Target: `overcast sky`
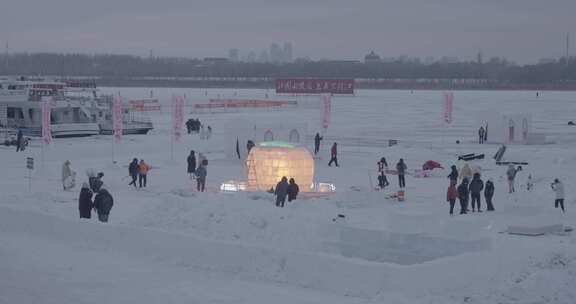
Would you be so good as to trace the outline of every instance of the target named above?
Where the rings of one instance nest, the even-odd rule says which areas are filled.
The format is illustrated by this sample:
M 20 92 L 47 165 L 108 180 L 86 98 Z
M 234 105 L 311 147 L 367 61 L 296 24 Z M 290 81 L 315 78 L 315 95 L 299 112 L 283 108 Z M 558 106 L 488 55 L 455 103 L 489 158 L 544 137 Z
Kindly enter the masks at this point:
M 211 56 L 227 56 L 229 48 L 239 48 L 243 53 L 253 49 L 258 53 L 274 42 L 292 42 L 295 56 L 337 59 L 360 59 L 371 50 L 382 56 L 391 57 L 406 55 L 413 57 L 439 56 L 457 56 L 463 59 L 472 59 L 480 49 L 486 57 L 503 56 L 520 63 L 534 62 L 543 57 L 556 58 L 564 54 L 566 33 L 572 31 L 572 50 L 576 50 L 576 0 L 316 0 L 89 0 L 0 0 L 0 43 L 4 46 L 8 40 L 11 51 L 50 52 L 115 53 L 147 56 L 152 48 L 156 56 L 202 57 Z

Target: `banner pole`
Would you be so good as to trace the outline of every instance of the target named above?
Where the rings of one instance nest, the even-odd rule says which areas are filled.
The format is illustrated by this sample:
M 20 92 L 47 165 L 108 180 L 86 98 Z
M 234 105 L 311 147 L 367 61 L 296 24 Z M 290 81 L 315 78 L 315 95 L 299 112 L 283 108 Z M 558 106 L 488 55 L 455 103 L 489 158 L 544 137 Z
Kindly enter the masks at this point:
M 175 97 L 173 94 L 171 102 L 171 109 L 172 123 L 169 129 L 171 130 L 170 132 L 171 136 L 170 137 L 171 141 L 170 146 L 170 158 L 172 162 L 174 159 L 174 133 L 175 115 L 174 110 L 175 112 Z

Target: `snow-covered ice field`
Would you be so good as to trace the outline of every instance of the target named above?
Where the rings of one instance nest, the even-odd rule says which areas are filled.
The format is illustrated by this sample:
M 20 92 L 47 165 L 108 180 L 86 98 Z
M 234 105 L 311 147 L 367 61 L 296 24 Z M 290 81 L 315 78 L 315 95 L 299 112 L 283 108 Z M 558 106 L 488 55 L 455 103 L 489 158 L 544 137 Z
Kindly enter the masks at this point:
M 538 226 L 560 224 L 576 227 L 576 127 L 567 125 L 568 120 L 576 120 L 576 92 L 550 92 L 506 91 L 455 91 L 454 123 L 446 128 L 441 124 L 442 96 L 440 91 L 400 91 L 360 90 L 355 97 L 333 97 L 331 122 L 316 167 L 316 180 L 335 184 L 337 192 L 325 198 L 295 200 L 282 209 L 275 207 L 271 193 L 222 193 L 217 189 L 224 180 L 245 180 L 242 164 L 225 156 L 230 124 L 240 119 L 264 124 L 280 122 L 308 124 L 307 146 L 312 149 L 312 136 L 321 129 L 321 108 L 302 105 L 293 108 L 210 114 L 187 114 L 185 118 L 197 117 L 215 130 L 210 141 L 186 134 L 175 144 L 171 160 L 171 113 L 167 111 L 151 114 L 156 128 L 148 135 L 128 135 L 115 147 L 113 164 L 111 136 L 54 140 L 42 159 L 38 140 L 22 153 L 0 146 L 0 303 L 474 303 L 574 303 L 576 296 L 576 234 L 531 237 L 503 234 L 508 225 Z M 482 167 L 482 180 L 493 179 L 496 189 L 494 200 L 496 211 L 449 216 L 446 195 L 448 170 L 436 170 L 430 179 L 407 176 L 406 202 L 386 199 L 386 195 L 397 190 L 396 176 L 388 176 L 391 186 L 385 191 L 375 191 L 377 161 L 384 156 L 392 167 L 402 157 L 410 170 L 419 169 L 426 160 L 435 160 L 448 169 L 452 164 L 462 167 L 457 154 L 486 153 L 486 159 L 472 162 Z M 551 145 L 510 145 L 504 159 L 530 162 L 517 176 L 517 192 L 508 195 L 504 167 L 496 166 L 492 158 L 499 145 L 476 143 L 479 114 L 487 112 L 532 114 L 534 131 L 546 134 Z M 105 173 L 104 180 L 115 201 L 108 224 L 78 219 L 78 186 L 72 191 L 63 191 L 59 180 L 63 161 L 70 160 L 79 185 L 86 180 L 85 170 L 92 168 Z M 154 95 L 167 104 L 173 94 L 186 94 L 189 103 L 208 103 L 207 98 L 266 98 L 316 103 L 317 97 L 274 96 L 273 91 L 224 89 L 201 90 L 185 89 L 153 89 Z M 186 173 L 186 158 L 191 148 L 209 158 L 207 192 L 197 194 Z M 134 156 L 152 165 L 147 188 L 138 191 L 128 186 L 127 165 Z M 549 183 L 560 177 L 566 187 L 566 215 L 553 207 L 554 195 Z M 120 93 L 130 100 L 148 96 L 151 89 L 105 88 L 105 92 Z M 339 168 L 327 166 L 330 144 L 339 142 Z M 25 157 L 35 157 L 36 164 L 29 192 Z M 529 173 L 536 183 L 529 193 L 525 186 Z M 387 147 L 388 139 L 398 140 L 398 146 Z

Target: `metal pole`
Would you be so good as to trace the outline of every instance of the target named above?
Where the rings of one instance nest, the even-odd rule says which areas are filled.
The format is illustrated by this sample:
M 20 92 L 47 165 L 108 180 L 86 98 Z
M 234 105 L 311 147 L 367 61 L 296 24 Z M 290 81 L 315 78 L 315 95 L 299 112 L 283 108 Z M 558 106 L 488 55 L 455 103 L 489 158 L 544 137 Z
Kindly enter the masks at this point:
M 28 176 L 29 184 L 28 182 L 29 186 L 29 192 L 31 192 L 31 171 L 33 170 L 29 169 L 28 172 L 29 172 Z
M 172 162 L 174 159 L 174 132 L 173 128 L 175 121 L 174 112 L 175 108 L 175 104 L 174 95 L 172 97 L 171 105 L 171 109 L 172 123 L 170 127 L 169 128 L 171 136 L 170 135 L 171 142 L 170 146 L 171 160 Z

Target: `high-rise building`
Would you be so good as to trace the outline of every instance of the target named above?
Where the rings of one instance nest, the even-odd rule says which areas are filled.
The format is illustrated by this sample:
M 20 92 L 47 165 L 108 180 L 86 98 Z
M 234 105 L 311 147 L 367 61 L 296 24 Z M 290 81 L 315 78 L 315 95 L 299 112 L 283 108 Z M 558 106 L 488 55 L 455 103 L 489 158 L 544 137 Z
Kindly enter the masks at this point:
M 268 52 L 265 50 L 263 50 L 260 54 L 258 58 L 258 62 L 261 63 L 268 63 L 270 61 L 269 58 Z
M 276 43 L 272 43 L 270 47 L 269 57 L 269 61 L 272 63 L 281 63 L 283 58 L 282 50 L 278 44 Z
M 231 49 L 230 49 L 228 53 L 228 59 L 232 62 L 238 62 L 239 60 L 239 50 L 235 48 Z
M 254 51 L 250 51 L 246 56 L 244 61 L 249 62 L 247 63 L 252 63 L 256 62 L 257 57 L 255 52 Z
M 291 63 L 293 60 L 293 56 L 292 47 L 291 43 L 287 42 L 283 44 L 283 58 L 282 62 L 287 63 Z

